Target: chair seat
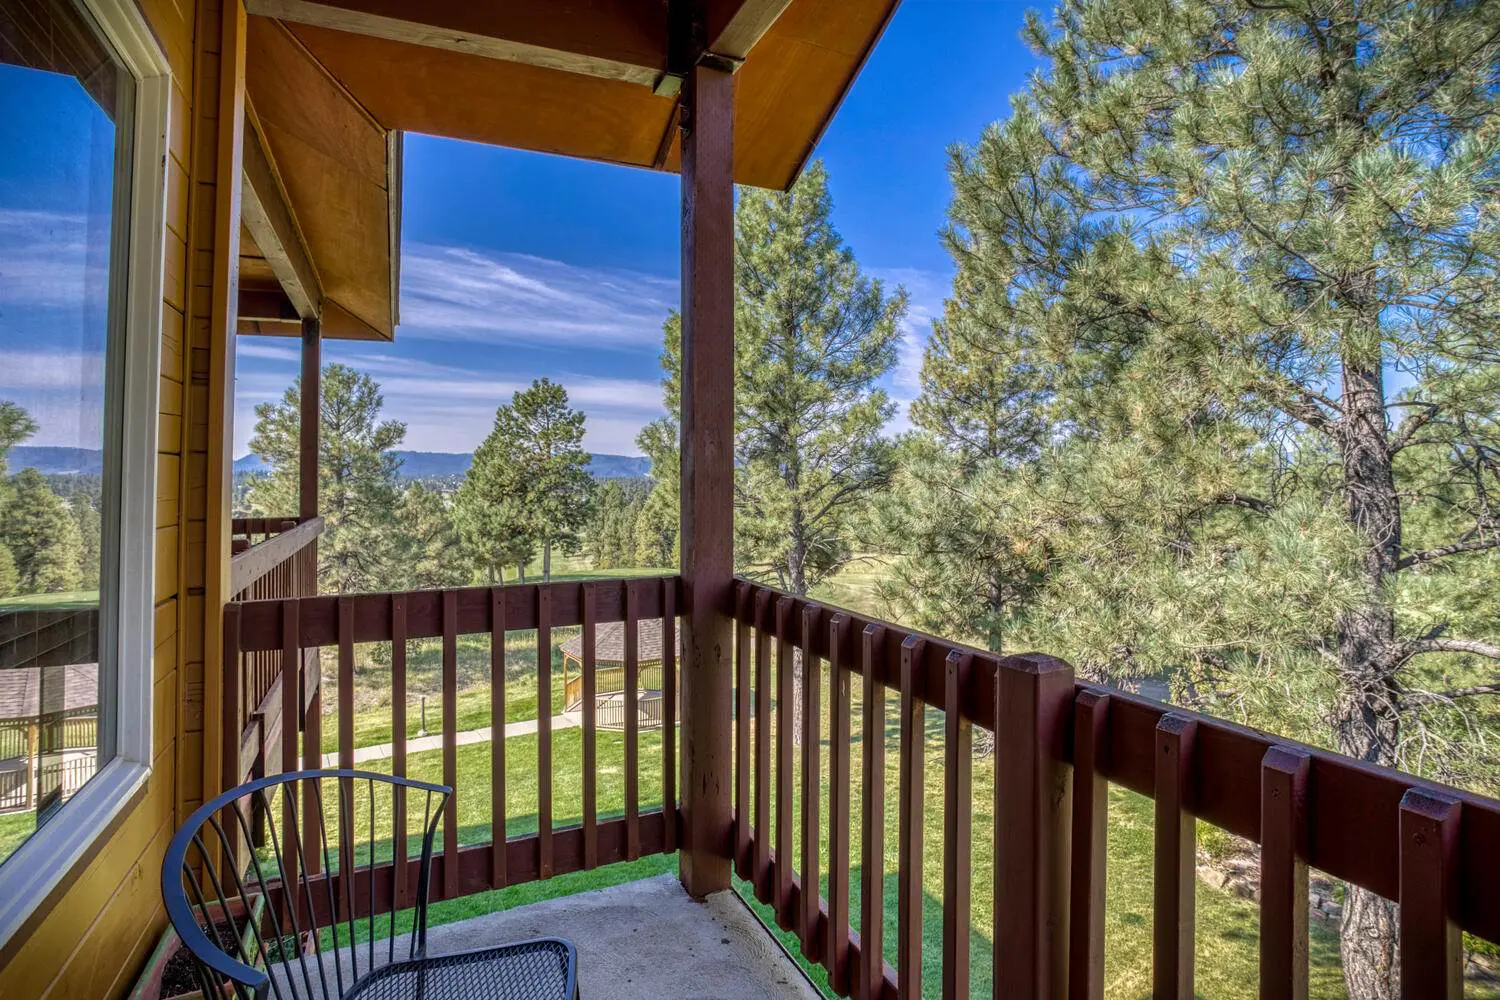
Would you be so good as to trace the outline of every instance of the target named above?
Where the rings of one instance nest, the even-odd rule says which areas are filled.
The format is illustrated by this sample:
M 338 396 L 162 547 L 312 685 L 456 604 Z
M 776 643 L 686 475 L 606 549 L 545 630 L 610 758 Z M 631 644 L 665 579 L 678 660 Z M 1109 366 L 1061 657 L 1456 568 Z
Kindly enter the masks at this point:
M 495 947 L 392 964 L 374 970 L 353 987 L 344 1000 L 520 1000 L 576 1000 L 576 951 L 570 942 L 556 938 L 542 938 Z

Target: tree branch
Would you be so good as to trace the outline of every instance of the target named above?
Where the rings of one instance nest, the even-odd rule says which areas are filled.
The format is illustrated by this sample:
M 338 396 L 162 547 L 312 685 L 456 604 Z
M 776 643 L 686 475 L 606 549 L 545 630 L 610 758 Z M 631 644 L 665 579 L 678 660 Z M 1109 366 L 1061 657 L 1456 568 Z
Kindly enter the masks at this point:
M 1500 536 L 1472 539 L 1410 554 L 1398 560 L 1395 569 L 1400 570 L 1416 565 L 1434 561 L 1451 555 L 1482 551 L 1500 547 Z
M 1500 645 L 1474 640 L 1435 637 L 1407 640 L 1404 644 L 1404 659 L 1417 654 L 1431 652 L 1443 652 L 1466 653 L 1500 661 Z

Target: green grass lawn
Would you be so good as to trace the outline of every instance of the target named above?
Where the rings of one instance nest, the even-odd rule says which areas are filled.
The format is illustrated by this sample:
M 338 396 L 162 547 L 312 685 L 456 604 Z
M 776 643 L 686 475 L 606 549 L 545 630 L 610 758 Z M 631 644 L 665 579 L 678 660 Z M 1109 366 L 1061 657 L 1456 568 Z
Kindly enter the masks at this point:
M 36 814 L 34 810 L 0 814 L 0 862 L 10 856 L 19 845 L 35 830 Z
M 1106 996 L 1149 997 L 1152 896 L 1152 804 L 1149 799 L 1118 788 L 1112 789 L 1106 922 Z M 1257 993 L 1258 908 L 1254 902 L 1201 882 L 1197 891 L 1197 987 L 1202 997 L 1251 1000 Z M 942 929 L 942 834 L 943 750 L 939 715 L 930 713 L 924 797 L 928 803 L 923 861 L 924 907 L 924 996 L 939 996 Z M 972 852 L 971 972 L 976 996 L 987 996 L 992 952 L 992 762 L 981 759 L 974 767 L 974 832 Z M 658 857 L 433 905 L 429 919 L 435 924 L 675 870 L 673 858 Z M 490 840 L 490 746 L 486 742 L 457 749 L 457 812 L 460 844 L 482 844 Z M 525 836 L 536 832 L 536 736 L 515 737 L 507 742 L 507 837 Z M 881 864 L 886 887 L 885 938 L 888 961 L 895 962 L 898 767 L 894 701 L 888 709 L 885 854 Z M 578 824 L 582 815 L 581 732 L 573 729 L 554 732 L 554 821 L 557 828 Z M 623 736 L 600 731 L 598 747 L 598 793 L 601 820 L 623 814 Z M 1335 932 L 1315 923 L 1311 934 L 1312 997 L 1344 997 Z M 852 735 L 851 923 L 859 926 L 861 770 L 859 746 L 864 735 L 856 718 Z M 660 805 L 661 733 L 645 732 L 641 744 L 641 809 Z M 441 752 L 412 754 L 408 773 L 415 778 L 441 782 Z M 355 824 L 356 842 L 369 839 L 369 818 L 362 815 Z M 375 830 L 389 829 L 389 806 L 376 809 Z M 821 755 L 822 787 L 827 788 L 828 746 L 824 738 Z M 826 895 L 826 839 L 819 860 Z M 377 841 L 376 856 L 389 857 L 389 842 Z M 827 988 L 821 969 L 808 968 L 815 981 Z M 412 827 L 420 821 L 420 806 L 413 802 Z M 800 754 L 793 786 L 800 788 Z M 796 941 L 782 934 L 791 951 L 796 952 Z M 800 831 L 800 812 L 794 811 L 794 828 Z M 388 771 L 389 761 L 373 766 Z
M 18 595 L 0 600 L 0 610 L 10 611 L 21 610 L 65 610 L 79 608 L 96 607 L 99 603 L 99 593 L 96 589 L 88 591 L 71 591 L 41 594 Z

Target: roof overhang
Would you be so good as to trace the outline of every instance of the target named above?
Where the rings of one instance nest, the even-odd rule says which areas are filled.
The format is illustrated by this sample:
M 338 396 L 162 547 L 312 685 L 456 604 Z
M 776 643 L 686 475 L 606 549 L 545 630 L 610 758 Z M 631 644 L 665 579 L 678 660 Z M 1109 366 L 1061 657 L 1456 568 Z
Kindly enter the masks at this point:
M 681 80 L 699 60 L 736 71 L 734 180 L 741 184 L 784 190 L 795 181 L 900 0 L 537 0 L 245 0 L 250 13 L 248 87 L 260 131 L 299 230 L 309 263 L 297 281 L 297 254 L 264 246 L 274 231 L 262 206 L 243 248 L 242 330 L 293 333 L 306 313 L 311 273 L 321 282 L 325 336 L 390 338 L 394 330 L 399 243 L 399 149 L 394 137 L 407 131 L 666 171 L 679 170 Z

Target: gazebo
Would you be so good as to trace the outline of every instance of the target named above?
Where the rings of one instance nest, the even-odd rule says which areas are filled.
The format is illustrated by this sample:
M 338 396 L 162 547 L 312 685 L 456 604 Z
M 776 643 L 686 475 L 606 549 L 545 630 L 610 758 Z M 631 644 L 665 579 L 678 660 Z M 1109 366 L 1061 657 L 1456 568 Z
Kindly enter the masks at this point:
M 597 625 L 595 636 L 595 693 L 597 726 L 607 729 L 623 729 L 625 722 L 626 630 L 623 622 L 610 622 Z M 638 624 L 637 644 L 638 664 L 638 725 L 644 729 L 662 727 L 663 657 L 662 620 L 642 619 Z M 583 637 L 581 633 L 562 643 L 564 687 L 564 711 L 569 712 L 579 711 L 584 699 Z M 682 658 L 679 639 L 678 662 Z

